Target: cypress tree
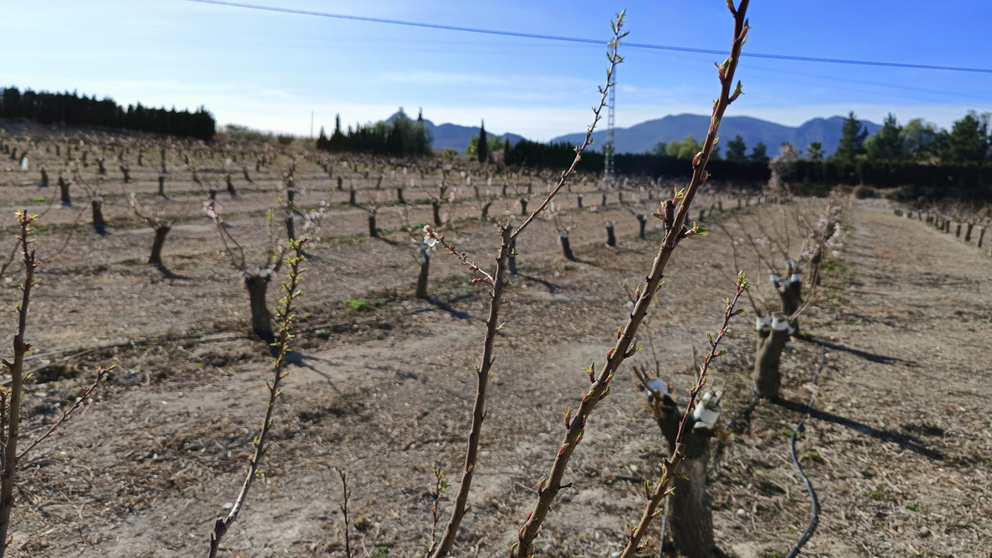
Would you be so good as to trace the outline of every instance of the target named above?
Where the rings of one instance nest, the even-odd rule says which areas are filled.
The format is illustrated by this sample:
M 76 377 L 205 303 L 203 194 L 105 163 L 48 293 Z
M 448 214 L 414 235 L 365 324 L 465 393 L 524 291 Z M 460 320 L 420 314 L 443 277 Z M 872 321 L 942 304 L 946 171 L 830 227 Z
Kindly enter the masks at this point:
M 480 131 L 477 147 L 477 151 L 478 161 L 481 163 L 487 163 L 489 158 L 488 147 L 488 142 L 483 119 Z

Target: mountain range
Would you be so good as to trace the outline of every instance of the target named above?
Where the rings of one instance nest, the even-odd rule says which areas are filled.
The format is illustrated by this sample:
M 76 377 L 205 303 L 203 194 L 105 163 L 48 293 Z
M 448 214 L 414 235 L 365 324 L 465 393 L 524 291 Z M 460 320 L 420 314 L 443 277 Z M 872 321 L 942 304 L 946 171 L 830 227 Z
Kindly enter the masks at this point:
M 845 117 L 838 116 L 810 119 L 796 128 L 746 116 L 727 116 L 721 121 L 720 133 L 722 146 L 739 135 L 744 139 L 749 152 L 759 142 L 766 144 L 768 156 L 775 156 L 783 142 L 790 142 L 804 152 L 809 143 L 816 141 L 821 142 L 824 153 L 829 156 L 835 152 L 840 140 Z M 709 116 L 688 114 L 679 114 L 651 120 L 626 128 L 615 128 L 614 137 L 617 153 L 641 153 L 653 150 L 658 143 L 680 140 L 691 134 L 701 142 L 709 125 Z M 425 127 L 433 134 L 433 149 L 453 149 L 464 154 L 472 135 L 479 135 L 479 127 L 446 123 L 437 125 L 425 119 Z M 552 142 L 564 141 L 574 144 L 581 142 L 585 134 L 581 132 L 555 137 Z M 593 134 L 594 147 L 602 146 L 605 141 L 606 130 L 601 129 Z M 524 138 L 517 134 L 508 133 L 498 136 L 501 141 L 509 138 L 511 145 Z M 879 125 L 862 119 L 870 135 L 880 129 Z
M 744 140 L 749 152 L 759 142 L 766 144 L 768 156 L 777 155 L 782 142 L 790 142 L 804 152 L 809 143 L 816 141 L 821 142 L 824 153 L 829 156 L 835 152 L 841 138 L 845 117 L 816 118 L 806 121 L 796 128 L 746 116 L 727 116 L 721 121 L 719 134 L 723 146 L 739 134 Z M 628 128 L 615 128 L 614 139 L 617 153 L 641 153 L 653 150 L 658 143 L 680 140 L 690 134 L 701 142 L 709 126 L 710 116 L 681 114 L 646 121 Z M 575 133 L 556 137 L 551 142 L 565 141 L 571 143 L 581 142 L 585 133 Z M 593 133 L 594 146 L 604 145 L 606 133 L 605 129 Z M 868 121 L 861 120 L 871 136 L 882 126 Z

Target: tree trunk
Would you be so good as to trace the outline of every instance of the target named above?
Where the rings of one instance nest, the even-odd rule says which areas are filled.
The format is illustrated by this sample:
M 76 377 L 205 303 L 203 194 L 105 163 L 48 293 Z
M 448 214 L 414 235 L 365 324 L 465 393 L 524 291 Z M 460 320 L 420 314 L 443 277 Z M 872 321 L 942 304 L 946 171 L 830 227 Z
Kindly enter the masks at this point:
M 972 223 L 968 223 L 966 229 L 965 235 L 965 239 L 964 239 L 966 243 L 971 241 L 972 234 L 974 226 L 974 224 Z
M 72 205 L 69 188 L 70 186 L 70 182 L 66 180 L 60 175 L 58 178 L 58 184 L 60 189 L 61 201 L 63 207 L 72 207 Z
M 648 219 L 647 215 L 641 214 L 636 214 L 635 216 L 639 223 L 639 239 L 646 239 L 646 234 L 645 230 Z
M 370 211 L 368 218 L 368 224 L 370 237 L 375 238 L 379 238 L 378 229 L 376 223 L 376 211 Z
M 509 245 L 508 268 L 511 275 L 517 275 L 516 260 L 515 262 L 516 253 L 515 244 L 516 240 L 514 238 Z
M 343 191 L 343 177 L 338 175 L 337 180 L 337 190 L 339 191 Z
M 270 343 L 274 338 L 272 323 L 272 316 L 268 308 L 266 298 L 268 285 L 272 277 L 272 271 L 267 268 L 259 271 L 245 271 L 244 282 L 249 294 L 252 324 L 252 330 L 258 337 Z
M 438 198 L 432 199 L 433 221 L 435 226 L 441 226 L 442 224 L 440 213 L 440 202 Z
M 211 201 L 215 201 L 218 191 L 216 187 L 212 186 L 211 186 L 208 194 Z
M 698 222 L 703 222 L 705 215 L 706 209 L 704 208 L 699 208 Z
M 979 226 L 979 232 L 977 242 L 977 247 L 982 249 L 985 232 L 985 228 L 981 226 Z
M 290 240 L 296 240 L 295 231 L 295 215 L 292 209 L 289 209 L 286 213 L 285 220 L 285 224 L 289 241 Z
M 570 243 L 567 231 L 559 231 L 559 237 L 563 251 L 563 254 L 566 259 L 571 261 L 575 261 L 574 255 L 570 247 Z
M 483 221 L 488 219 L 488 212 L 490 208 L 492 202 L 490 201 L 486 201 L 482 206 L 481 220 L 483 220 Z
M 397 187 L 396 191 L 397 193 L 397 200 L 399 204 L 404 204 L 405 202 L 403 192 L 403 187 Z
M 43 166 L 41 169 L 41 186 L 39 187 L 45 188 L 49 187 L 49 177 L 46 170 Z
M 714 542 L 711 500 L 706 492 L 706 477 L 710 455 L 710 439 L 714 432 L 699 422 L 699 426 L 691 411 L 683 435 L 685 458 L 676 473 L 673 486 L 674 490 L 669 503 L 669 520 L 671 524 L 669 531 L 677 551 L 686 558 L 715 558 L 719 555 Z M 656 413 L 655 417 L 670 448 L 673 448 L 683 414 L 671 400 L 662 406 L 661 414 Z
M 780 363 L 781 355 L 790 336 L 788 322 L 785 316 L 777 315 L 769 322 L 767 317 L 759 319 L 757 327 L 758 333 L 757 351 L 753 376 L 753 380 L 759 396 L 774 400 L 778 398 L 781 384 Z
M 252 179 L 251 179 L 249 174 L 249 170 L 247 166 L 246 166 L 244 167 L 243 168 L 243 173 L 245 180 L 249 183 L 253 183 Z
M 614 222 L 608 220 L 605 224 L 607 235 L 607 245 L 612 247 L 616 247 L 616 239 L 614 229 Z
M 422 244 L 419 246 L 420 254 L 420 261 L 421 265 L 416 290 L 416 296 L 421 299 L 428 299 L 428 293 L 427 289 L 430 263 L 430 255 L 427 251 L 427 246 Z
M 528 200 L 523 198 L 522 197 L 519 201 L 521 206 L 521 215 L 527 215 L 527 210 Z
M 125 184 L 130 184 L 131 182 L 129 171 L 128 167 L 124 166 L 121 166 L 120 169 L 123 175 L 123 180 Z
M 601 206 L 604 207 L 607 205 L 607 195 L 604 191 L 604 193 L 602 193 L 602 199 Z
M 158 179 L 158 195 L 164 198 L 167 197 L 164 190 L 165 180 L 165 174 L 160 172 Z
M 583 206 L 583 198 L 581 194 L 577 194 L 577 208 L 582 210 Z
M 164 267 L 161 257 L 161 254 L 167 235 L 171 231 L 172 225 L 171 221 L 166 223 L 154 226 L 155 235 L 148 263 L 160 269 Z
M 234 185 L 230 174 L 227 174 L 225 178 L 226 180 L 226 184 L 227 190 L 232 198 L 238 196 L 237 192 Z
M 102 233 L 106 227 L 106 222 L 102 212 L 102 207 L 103 199 L 99 195 L 91 199 L 93 224 L 97 231 Z
M 957 221 L 956 225 L 956 229 L 955 236 L 960 239 L 961 235 L 962 227 L 962 223 Z
M 783 285 L 779 286 L 777 280 L 775 283 L 779 293 L 781 302 L 781 313 L 785 316 L 789 318 L 789 324 L 794 333 L 799 331 L 799 326 L 798 317 L 792 317 L 799 309 L 802 302 L 801 297 L 801 274 L 797 273 L 793 273 Z
M 357 204 L 356 199 L 356 191 L 354 187 L 352 187 L 349 191 L 349 205 L 354 206 L 358 205 Z

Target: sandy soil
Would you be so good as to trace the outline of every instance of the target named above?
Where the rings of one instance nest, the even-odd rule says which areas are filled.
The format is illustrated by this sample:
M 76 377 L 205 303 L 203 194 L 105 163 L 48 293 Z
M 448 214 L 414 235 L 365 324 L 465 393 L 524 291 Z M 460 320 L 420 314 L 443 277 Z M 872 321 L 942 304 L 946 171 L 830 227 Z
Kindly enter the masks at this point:
M 39 356 L 31 365 L 56 358 L 45 353 L 133 340 L 134 345 L 98 351 L 45 370 L 28 389 L 28 438 L 51 423 L 53 404 L 72 398 L 97 364 L 118 363 L 119 369 L 84 411 L 23 462 L 12 546 L 22 556 L 176 557 L 205 554 L 211 524 L 236 494 L 264 407 L 269 366 L 266 346 L 245 336 L 248 299 L 213 230 L 194 203 L 171 236 L 164 255 L 169 268 L 188 279 L 168 280 L 144 264 L 152 235 L 128 216 L 123 195 L 109 199 L 116 231 L 103 238 L 82 226 L 57 258 L 45 265 L 29 331 Z M 368 239 L 365 210 L 348 208 L 333 197 L 322 241 L 313 251 L 292 372 L 278 407 L 270 455 L 240 520 L 224 540 L 224 557 L 344 555 L 338 466 L 349 472 L 353 539 L 362 556 L 412 556 L 429 543 L 431 464 L 438 463 L 456 485 L 471 408 L 487 298 L 455 260 L 438 256 L 432 264 L 430 301 L 413 298 L 416 269 L 412 242 L 398 215 L 382 208 L 386 239 Z M 855 211 L 844 252 L 825 275 L 823 295 L 804 317 L 803 327 L 828 346 L 815 413 L 799 446 L 822 507 L 819 527 L 804 556 L 981 556 L 992 536 L 992 486 L 987 469 L 992 449 L 987 356 L 992 314 L 989 259 L 981 250 L 869 202 Z M 535 497 L 525 489 L 546 473 L 562 436 L 561 413 L 581 398 L 588 362 L 601 361 L 626 313 L 621 282 L 643 276 L 658 245 L 659 231 L 637 240 L 637 221 L 615 202 L 592 212 L 587 195 L 585 211 L 565 199 L 577 262 L 563 260 L 552 223 L 539 222 L 518 245 L 520 273 L 510 287 L 471 506 L 457 544 L 457 556 L 502 556 Z M 784 404 L 762 403 L 740 436 L 725 435 L 729 445 L 710 481 L 718 545 L 738 556 L 784 556 L 809 519 L 809 501 L 788 457 L 788 436 L 810 395 L 809 380 L 821 354 L 816 344 L 796 340 L 786 349 Z M 620 548 L 643 503 L 637 477 L 657 475 L 665 447 L 640 395 L 625 377 L 597 410 L 572 461 L 566 500 L 555 506 L 536 545 L 543 556 L 606 556 Z M 652 328 L 664 375 L 680 395 L 691 383 L 688 366 L 692 346 L 704 347 L 706 331 L 715 330 L 734 275 L 727 238 L 714 234 L 684 242 L 673 259 Z M 716 367 L 714 381 L 728 386 L 727 415 L 746 404 L 754 341 L 749 320 L 743 320 L 729 339 L 731 354 Z M 235 234 L 259 255 L 265 241 L 263 211 L 276 191 L 271 183 L 266 191 L 224 202 Z M 494 247 L 491 225 L 477 221 L 477 203 L 468 199 L 451 204 L 450 238 L 485 262 Z M 39 252 L 58 249 L 67 233 L 57 227 L 38 236 Z M 309 204 L 334 186 L 311 169 Z M 619 247 L 605 247 L 602 220 L 618 219 Z M 0 290 L 2 323 L 11 323 L 15 288 Z M 33 185 L 4 182 L 16 203 L 36 194 Z M 69 227 L 71 210 L 50 211 L 50 222 Z M 429 220 L 429 206 L 417 206 L 411 225 Z M 644 556 L 657 553 L 657 524 Z M 348 308 L 351 298 L 369 302 L 366 309 Z

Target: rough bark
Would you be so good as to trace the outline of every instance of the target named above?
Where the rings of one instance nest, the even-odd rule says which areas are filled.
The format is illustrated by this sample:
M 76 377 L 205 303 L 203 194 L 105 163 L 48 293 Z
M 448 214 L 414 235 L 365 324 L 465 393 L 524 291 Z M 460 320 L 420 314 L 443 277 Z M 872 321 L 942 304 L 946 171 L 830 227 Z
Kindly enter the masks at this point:
M 583 206 L 583 198 L 581 194 L 577 194 L 577 208 L 582 210 Z
M 237 192 L 234 185 L 230 173 L 225 176 L 227 190 L 231 197 L 237 197 Z
M 375 238 L 379 238 L 378 229 L 376 223 L 376 211 L 370 211 L 368 218 L 368 225 L 370 237 Z
M 259 270 L 245 270 L 244 282 L 249 294 L 252 325 L 253 332 L 259 337 L 270 343 L 274 338 L 271 313 L 267 305 L 267 288 L 272 278 L 273 272 L 267 268 Z
M 528 200 L 522 197 L 519 201 L 521 206 L 521 215 L 527 216 L 527 210 Z
M 102 207 L 103 199 L 99 195 L 91 199 L 93 225 L 98 232 L 102 232 L 106 229 L 107 224 L 102 212 Z
M 570 247 L 570 243 L 567 231 L 559 231 L 559 237 L 563 252 L 564 257 L 568 260 L 575 261 L 575 257 Z
M 616 239 L 615 234 L 614 225 L 612 221 L 607 221 L 605 224 L 607 235 L 607 245 L 612 247 L 616 247 Z
M 780 363 L 781 355 L 790 336 L 790 328 L 786 317 L 778 314 L 769 323 L 767 319 L 759 319 L 757 327 L 759 336 L 753 376 L 754 383 L 759 395 L 772 400 L 778 399 L 781 382 Z
M 70 185 L 70 182 L 66 180 L 60 175 L 58 178 L 58 184 L 60 189 L 61 203 L 63 207 L 72 207 L 71 197 L 69 189 Z
M 421 265 L 416 288 L 416 297 L 423 299 L 428 299 L 428 293 L 427 289 L 430 263 L 430 256 L 425 245 L 421 245 L 419 249 L 420 251 L 420 261 Z
M 154 226 L 155 235 L 148 263 L 162 269 L 163 265 L 161 254 L 166 238 L 172 227 L 171 221 L 166 223 Z
M 437 198 L 433 198 L 431 202 L 432 204 L 433 221 L 435 226 L 441 226 L 442 224 L 440 212 L 440 200 Z
M 636 214 L 635 216 L 639 223 L 639 239 L 646 239 L 646 233 L 645 231 L 648 220 L 647 215 L 641 214 Z

